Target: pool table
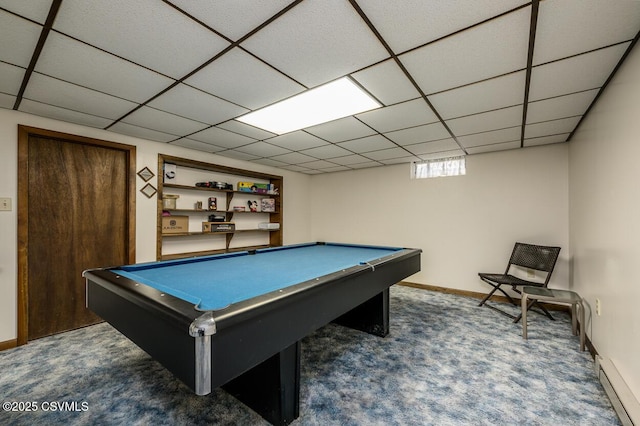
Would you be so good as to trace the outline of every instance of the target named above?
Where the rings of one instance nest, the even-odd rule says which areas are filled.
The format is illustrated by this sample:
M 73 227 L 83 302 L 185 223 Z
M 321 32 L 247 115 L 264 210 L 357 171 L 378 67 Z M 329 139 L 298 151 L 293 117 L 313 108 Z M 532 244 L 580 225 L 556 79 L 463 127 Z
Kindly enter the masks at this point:
M 287 246 L 191 258 L 96 269 L 85 271 L 87 306 L 163 365 L 198 395 L 204 395 L 221 386 L 273 424 L 288 424 L 299 416 L 300 340 L 331 321 L 381 336 L 389 332 L 389 287 L 420 270 L 420 249 L 328 243 L 308 243 Z

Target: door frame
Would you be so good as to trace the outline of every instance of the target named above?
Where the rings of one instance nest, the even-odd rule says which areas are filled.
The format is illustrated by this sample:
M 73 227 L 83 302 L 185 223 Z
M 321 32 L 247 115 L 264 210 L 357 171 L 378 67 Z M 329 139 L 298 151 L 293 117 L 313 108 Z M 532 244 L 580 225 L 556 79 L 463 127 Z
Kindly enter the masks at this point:
M 103 147 L 125 152 L 127 161 L 127 196 L 128 202 L 127 221 L 128 245 L 127 263 L 135 263 L 136 232 L 135 227 L 136 185 L 136 150 L 135 146 L 54 131 L 22 125 L 18 125 L 18 200 L 17 277 L 17 346 L 23 345 L 28 342 L 28 255 L 29 251 L 28 242 L 28 182 L 29 170 L 28 153 L 30 136 L 34 136 L 60 140 L 79 144 Z

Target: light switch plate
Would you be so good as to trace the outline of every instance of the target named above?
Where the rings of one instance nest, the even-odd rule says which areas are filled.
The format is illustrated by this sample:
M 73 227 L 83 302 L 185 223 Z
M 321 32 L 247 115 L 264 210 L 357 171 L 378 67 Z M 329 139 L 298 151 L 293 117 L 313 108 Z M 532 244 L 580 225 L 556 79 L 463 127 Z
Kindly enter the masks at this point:
M 12 209 L 12 202 L 11 198 L 5 197 L 1 198 L 0 199 L 0 211 L 11 211 Z

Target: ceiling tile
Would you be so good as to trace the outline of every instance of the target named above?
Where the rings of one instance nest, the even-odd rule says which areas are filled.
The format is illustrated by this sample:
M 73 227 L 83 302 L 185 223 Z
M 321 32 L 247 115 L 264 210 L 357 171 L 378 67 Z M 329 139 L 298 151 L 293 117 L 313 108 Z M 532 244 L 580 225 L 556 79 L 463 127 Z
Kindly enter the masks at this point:
M 52 32 L 47 39 L 46 46 L 38 60 L 35 70 L 53 77 L 139 103 L 144 102 L 170 85 L 175 81 L 159 74 L 60 34 Z
M 216 127 L 212 127 L 191 135 L 188 138 L 227 148 L 234 148 L 252 143 L 257 140 Z
M 273 159 L 284 163 L 291 164 L 298 164 L 306 162 L 315 161 L 316 158 L 297 152 L 292 152 L 287 154 L 274 156 Z
M 469 154 L 476 154 L 490 152 L 507 150 L 520 148 L 520 141 L 512 141 L 510 142 L 488 145 L 474 147 L 470 147 L 466 149 Z
M 296 172 L 300 172 L 304 173 L 310 170 L 308 168 L 296 165 L 286 165 L 282 167 L 284 169 Z
M 191 0 L 172 0 L 172 3 L 184 10 L 186 12 L 196 17 L 209 26 L 232 40 L 236 41 L 277 13 L 282 9 L 287 6 L 290 0 L 271 0 L 267 1 L 245 0 L 217 0 L 214 2 L 195 2 Z
M 0 80 L 0 92 L 8 94 L 17 95 L 21 86 L 22 81 L 26 70 L 20 67 L 1 62 L 0 63 L 0 74 L 2 77 Z
M 409 163 L 413 161 L 417 161 L 421 159 L 415 156 L 404 156 L 406 157 L 393 158 L 382 160 L 380 160 L 380 162 L 386 165 L 398 164 L 402 164 Z
M 104 128 L 110 124 L 112 120 L 84 113 L 29 100 L 27 99 L 22 99 L 19 110 L 31 114 L 52 118 L 57 120 L 79 124 L 91 127 Z
M 150 107 L 143 106 L 122 119 L 123 122 L 134 125 L 160 131 L 165 133 L 172 134 L 179 136 L 188 135 L 208 127 L 203 123 L 191 120 Z
M 524 98 L 525 72 L 523 71 L 471 85 L 429 96 L 429 100 L 444 119 L 451 119 L 473 114 L 522 104 Z
M 60 107 L 106 118 L 117 119 L 135 107 L 134 103 L 99 92 L 72 84 L 37 73 L 33 73 L 24 94 L 25 98 Z
M 526 139 L 524 141 L 524 145 L 525 147 L 529 146 L 533 146 L 565 142 L 571 133 L 565 133 L 556 135 L 539 137 Z
M 505 108 L 484 113 L 476 114 L 446 121 L 447 124 L 454 134 L 458 136 L 516 126 L 521 124 L 523 115 L 522 106 L 518 105 L 513 107 Z
M 276 134 L 258 128 L 235 120 L 231 120 L 224 123 L 219 124 L 217 127 L 227 130 L 256 139 L 265 139 L 270 138 L 276 136 Z
M 395 2 L 384 0 L 361 0 L 357 2 L 396 54 L 460 30 L 528 2 L 521 0 L 483 0 L 479 1 L 453 0 L 441 1 L 407 0 L 403 1 L 401 7 Z
M 228 46 L 228 42 L 163 2 L 152 0 L 109 0 L 66 0 L 62 2 L 53 28 L 69 35 L 105 50 L 174 78 L 182 78 L 194 69 L 201 65 Z
M 527 124 L 525 127 L 525 138 L 533 138 L 541 136 L 549 136 L 573 132 L 581 117 L 571 117 L 573 118 L 568 118 L 532 124 Z
M 626 43 L 608 48 L 535 67 L 532 70 L 529 100 L 532 101 L 587 90 L 601 87 L 630 44 Z
M 286 165 L 286 163 L 284 163 L 274 160 L 271 158 L 258 158 L 260 159 L 251 160 L 252 162 L 261 164 L 273 167 L 281 167 Z
M 386 149 L 377 151 L 369 152 L 365 154 L 366 157 L 377 161 L 382 161 L 396 158 L 405 157 L 408 155 L 408 152 L 404 149 L 396 147 L 397 148 Z
M 346 117 L 341 119 L 336 120 L 326 123 L 306 128 L 305 131 L 331 142 L 339 142 L 371 135 L 377 132 L 353 117 Z
M 405 145 L 431 141 L 450 137 L 450 134 L 440 122 L 426 125 L 385 133 L 385 136 L 400 145 Z
M 395 144 L 386 138 L 381 135 L 374 135 L 366 137 L 352 140 L 338 144 L 340 146 L 353 152 L 358 153 L 364 153 L 383 149 L 394 148 Z
M 432 153 L 420 154 L 419 156 L 420 160 L 425 160 L 440 159 L 450 157 L 462 156 L 466 154 L 460 149 L 455 150 L 445 151 Z M 415 160 L 410 160 L 413 161 Z
M 48 15 L 53 0 L 31 0 L 27 1 L 23 0 L 3 0 L 1 6 L 6 9 L 17 14 L 42 24 L 44 24 Z
M 599 91 L 598 89 L 582 92 L 572 94 L 529 103 L 527 113 L 527 123 L 532 123 L 580 115 L 583 115 Z
M 482 145 L 486 145 L 514 141 L 520 141 L 522 128 L 519 126 L 510 128 L 474 134 L 466 136 L 458 137 L 458 140 L 465 148 Z
M 202 142 L 187 138 L 182 138 L 171 142 L 171 145 L 176 145 L 200 151 L 207 152 L 216 152 L 221 151 L 226 149 L 226 148 Z
M 0 40 L 2 40 L 2 49 L 0 49 L 0 60 L 12 64 L 27 68 L 29 64 L 40 35 L 42 27 L 33 23 L 0 10 Z
M 325 169 L 330 167 L 334 167 L 337 165 L 334 163 L 323 160 L 317 160 L 315 161 L 300 164 L 301 166 L 306 167 L 310 169 Z
M 183 84 L 179 84 L 151 101 L 148 105 L 155 108 L 205 123 L 212 124 L 216 124 L 245 113 L 249 111 L 248 110 L 206 93 Z
M 302 151 L 303 154 L 308 155 L 314 157 L 318 159 L 327 159 L 349 155 L 352 153 L 337 145 L 330 144 L 319 147 L 309 149 Z
M 254 155 L 234 150 L 228 150 L 217 153 L 216 154 L 231 158 L 239 160 L 249 161 L 254 160 L 259 158 L 260 157 Z
M 400 56 L 400 60 L 407 68 L 425 93 L 438 92 L 526 68 L 529 32 L 530 12 L 527 7 L 481 25 Z
M 118 122 L 109 128 L 109 131 L 113 131 L 113 132 L 154 141 L 163 142 L 168 142 L 175 139 L 177 137 L 174 135 L 168 134 L 145 128 L 129 124 L 122 122 Z
M 368 161 L 361 163 L 351 164 L 348 166 L 352 169 L 361 169 L 375 167 L 381 166 L 381 163 L 373 161 Z
M 353 154 L 355 155 L 350 155 L 342 157 L 339 157 L 331 159 L 332 162 L 343 165 L 350 166 L 360 163 L 369 163 L 372 161 L 365 157 L 358 155 Z
M 640 6 L 637 1 L 583 0 L 578 1 L 548 1 L 540 2 L 538 17 L 533 61 L 534 65 L 566 57 L 634 38 L 640 27 Z
M 421 156 L 425 154 L 446 152 L 454 150 L 460 150 L 460 148 L 453 138 L 449 138 L 441 140 L 404 146 L 405 149 L 414 154 Z
M 415 100 L 377 109 L 357 115 L 357 118 L 370 126 L 379 132 L 384 133 L 405 128 L 436 122 L 437 118 L 424 100 L 421 98 Z
M 323 170 L 326 172 L 337 172 L 351 170 L 351 168 L 350 167 L 342 166 L 337 166 L 329 168 Z
M 420 97 L 420 94 L 394 60 L 390 59 L 381 63 L 363 70 L 352 75 L 365 89 L 385 105 L 389 105 L 413 99 Z
M 265 142 L 260 141 L 252 144 L 243 146 L 235 149 L 238 151 L 249 153 L 262 157 L 269 157 L 286 154 L 292 152 L 288 150 Z
M 313 87 L 355 71 L 368 65 L 386 58 L 388 54 L 368 27 L 349 3 L 342 0 L 325 0 L 312 2 L 302 2 L 242 44 L 248 50 L 308 87 Z
M 268 142 L 275 145 L 295 151 L 297 151 L 326 145 L 328 143 L 319 138 L 303 131 L 296 131 L 268 139 Z
M 185 83 L 250 109 L 256 109 L 275 102 L 303 91 L 304 87 L 240 49 L 234 48 L 186 80 Z
M 7 95 L 3 93 L 0 93 L 0 108 L 12 109 L 16 101 L 16 96 Z

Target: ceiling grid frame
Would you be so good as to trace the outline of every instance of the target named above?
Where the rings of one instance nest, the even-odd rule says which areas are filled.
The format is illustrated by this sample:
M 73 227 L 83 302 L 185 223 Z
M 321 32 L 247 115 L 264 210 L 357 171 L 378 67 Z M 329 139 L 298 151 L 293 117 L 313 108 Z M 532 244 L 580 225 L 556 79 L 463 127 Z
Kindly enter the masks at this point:
M 569 141 L 640 37 L 640 2 L 622 1 L 612 7 L 604 0 L 561 1 L 557 0 L 485 0 L 461 10 L 457 2 L 412 1 L 391 5 L 381 0 L 334 0 L 330 3 L 354 14 L 337 24 L 326 17 L 333 14 L 321 1 L 297 0 L 258 4 L 245 0 L 230 4 L 225 16 L 238 25 L 244 9 L 251 12 L 250 23 L 234 27 L 210 16 L 218 6 L 186 3 L 180 0 L 144 0 L 151 9 L 143 16 L 132 16 L 127 0 L 113 0 L 106 5 L 107 15 L 123 20 L 123 28 L 163 25 L 154 16 L 195 29 L 188 33 L 209 34 L 224 43 L 219 51 L 184 74 L 171 77 L 142 58 L 97 46 L 68 24 L 82 21 L 83 14 L 92 13 L 91 0 L 52 0 L 35 6 L 21 4 L 20 0 L 0 0 L 0 37 L 19 33 L 28 23 L 33 40 L 19 39 L 0 54 L 0 74 L 7 72 L 6 82 L 0 88 L 0 107 L 17 110 L 102 129 L 309 174 L 330 173 L 456 155 L 465 155 Z M 261 75 L 252 69 L 243 69 L 245 78 L 259 77 L 251 89 L 269 88 L 278 80 L 291 82 L 290 90 L 265 92 L 262 98 L 270 105 L 290 96 L 295 86 L 304 91 L 343 77 L 349 77 L 374 97 L 388 100 L 375 114 L 364 113 L 294 132 L 279 146 L 280 136 L 237 122 L 238 116 L 258 108 L 256 101 L 251 108 L 226 97 L 216 89 L 204 90 L 186 81 L 235 49 L 270 71 Z M 457 46 L 480 28 L 492 37 L 491 28 L 504 28 L 528 41 L 523 65 L 517 69 L 485 68 L 503 73 L 480 74 L 482 63 L 468 62 L 463 81 L 438 72 L 440 64 L 427 61 L 417 67 L 415 60 L 409 68 L 402 59 L 437 46 L 440 57 L 448 46 Z M 151 81 L 138 83 L 150 96 L 131 100 L 115 80 L 99 88 L 95 79 L 78 79 L 79 73 L 64 73 L 64 62 L 51 67 L 51 55 L 38 59 L 55 46 L 68 55 L 79 54 L 80 72 L 92 73 L 90 60 L 82 61 L 83 50 L 118 67 L 118 72 L 157 73 L 156 84 L 167 78 L 162 88 L 154 88 Z M 316 74 L 314 85 L 304 84 L 306 65 L 298 61 L 314 52 L 287 51 L 289 65 L 282 67 L 268 59 L 282 53 L 291 37 L 303 37 L 307 32 L 332 34 L 325 40 L 313 39 L 322 52 L 337 49 L 332 54 L 341 76 L 325 66 L 324 74 Z M 605 58 L 591 74 L 572 85 L 539 79 L 569 79 L 581 64 L 593 63 L 594 58 Z M 448 84 L 436 92 L 421 86 L 427 66 Z M 525 11 L 529 13 L 529 28 L 514 28 L 511 18 Z M 520 112 L 518 146 L 509 141 L 516 111 Z M 277 33 L 283 45 L 268 46 L 270 53 L 255 48 Z M 61 45 L 59 37 L 48 42 L 51 31 L 74 41 Z M 199 53 L 184 45 L 184 56 L 195 58 Z M 295 27 L 298 17 L 316 28 Z M 248 100 L 252 93 L 240 86 L 233 90 L 246 91 L 238 98 Z M 357 61 L 344 55 L 361 49 Z M 400 96 L 389 96 L 391 87 L 404 91 Z M 171 61 L 171 53 L 164 51 L 166 58 L 156 58 L 156 62 Z M 56 25 L 61 18 L 73 35 Z M 227 65 L 216 68 L 217 72 L 232 72 Z M 438 28 L 424 28 L 425 22 L 434 22 Z M 600 22 L 610 26 L 589 31 Z M 356 25 L 343 34 L 334 30 Z M 564 33 L 567 43 L 554 41 Z M 413 105 L 418 100 L 425 105 L 424 110 Z M 186 108 L 193 103 L 203 111 Z M 564 29 L 563 22 L 571 26 L 571 33 Z M 495 38 L 485 38 L 483 43 L 493 43 Z M 509 94 L 518 90 L 520 99 Z M 295 25 L 284 29 L 283 22 Z M 36 43 L 36 28 L 41 30 Z

